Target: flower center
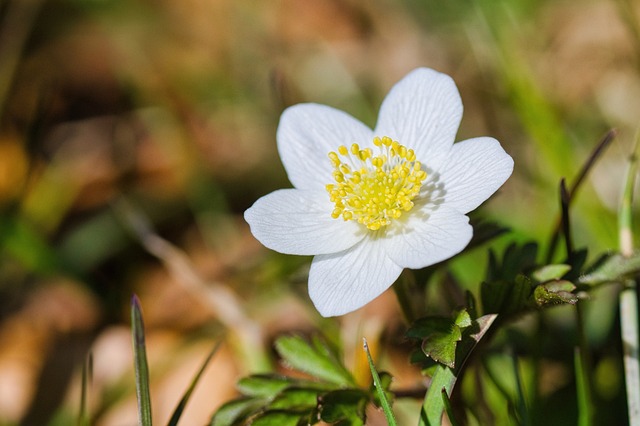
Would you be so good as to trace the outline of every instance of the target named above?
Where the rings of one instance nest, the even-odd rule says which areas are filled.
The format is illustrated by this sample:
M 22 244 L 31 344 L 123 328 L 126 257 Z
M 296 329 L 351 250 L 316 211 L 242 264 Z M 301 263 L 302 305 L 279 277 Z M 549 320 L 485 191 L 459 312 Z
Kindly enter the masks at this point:
M 342 217 L 345 221 L 354 220 L 372 230 L 377 230 L 390 224 L 392 220 L 400 217 L 402 213 L 410 211 L 414 205 L 413 200 L 419 193 L 423 182 L 428 174 L 421 169 L 421 163 L 417 161 L 414 151 L 385 136 L 374 138 L 373 142 L 380 152 L 375 157 L 372 148 L 361 149 L 355 142 L 348 150 L 346 146 L 340 146 L 337 151 L 328 154 L 334 168 L 332 175 L 336 183 L 326 184 L 326 189 L 335 207 L 331 215 L 335 219 Z

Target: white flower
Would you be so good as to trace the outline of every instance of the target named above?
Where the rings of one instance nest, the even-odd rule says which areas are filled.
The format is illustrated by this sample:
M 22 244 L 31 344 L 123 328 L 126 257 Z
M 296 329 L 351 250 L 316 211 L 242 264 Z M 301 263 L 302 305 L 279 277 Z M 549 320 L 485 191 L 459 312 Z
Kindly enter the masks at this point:
M 444 260 L 462 251 L 473 235 L 466 213 L 476 208 L 499 188 L 513 172 L 513 161 L 494 138 L 482 137 L 454 143 L 463 108 L 458 91 L 451 77 L 429 69 L 416 69 L 393 87 L 382 104 L 377 125 L 373 131 L 350 115 L 330 107 L 316 104 L 299 104 L 284 110 L 277 132 L 278 149 L 289 178 L 295 188 L 278 190 L 259 199 L 244 214 L 254 236 L 268 248 L 287 254 L 314 255 L 309 274 L 309 292 L 312 301 L 323 316 L 341 315 L 362 307 L 390 287 L 404 268 L 422 268 Z

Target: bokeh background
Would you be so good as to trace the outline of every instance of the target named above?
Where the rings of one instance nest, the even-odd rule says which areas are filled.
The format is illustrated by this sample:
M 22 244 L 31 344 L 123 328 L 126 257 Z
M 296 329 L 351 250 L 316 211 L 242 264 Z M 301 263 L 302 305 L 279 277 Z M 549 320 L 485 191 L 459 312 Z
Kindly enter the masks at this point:
M 640 3 L 629 0 L 401 0 L 2 0 L 0 12 L 0 425 L 73 424 L 79 410 L 82 366 L 90 353 L 94 362 L 87 397 L 94 425 L 136 425 L 129 315 L 131 293 L 139 295 L 146 321 L 155 421 L 165 423 L 213 343 L 226 336 L 186 410 L 182 424 L 205 424 L 216 407 L 235 395 L 234 384 L 240 375 L 267 368 L 272 339 L 282 332 L 322 332 L 342 344 L 347 365 L 368 381 L 359 352 L 361 335 L 367 335 L 381 365 L 395 375 L 397 388 L 412 388 L 422 383 L 417 369 L 408 365 L 408 349 L 399 336 L 404 325 L 392 291 L 365 308 L 335 321 L 319 318 L 305 292 L 309 258 L 285 256 L 269 251 L 254 240 L 241 214 L 260 196 L 289 184 L 277 155 L 275 133 L 282 109 L 298 102 L 317 102 L 340 108 L 374 127 L 379 104 L 390 87 L 410 70 L 423 65 L 450 74 L 457 83 L 466 109 L 457 140 L 486 135 L 497 137 L 516 162 L 514 175 L 494 198 L 483 206 L 479 215 L 512 228 L 494 246 L 534 239 L 546 247 L 558 213 L 558 183 L 561 177 L 571 180 L 607 130 L 617 128 L 617 138 L 598 162 L 574 203 L 572 214 L 576 245 L 590 247 L 592 256 L 617 247 L 616 212 L 628 156 L 640 119 Z M 589 315 L 598 396 L 612 422 L 625 420 L 615 301 L 610 288 L 591 296 Z M 547 339 L 559 356 L 550 356 L 543 390 L 555 406 L 573 413 L 571 321 L 552 312 Z M 481 248 L 453 261 L 448 276 L 475 293 L 484 275 L 487 252 Z M 434 297 L 433 312 L 449 310 Z

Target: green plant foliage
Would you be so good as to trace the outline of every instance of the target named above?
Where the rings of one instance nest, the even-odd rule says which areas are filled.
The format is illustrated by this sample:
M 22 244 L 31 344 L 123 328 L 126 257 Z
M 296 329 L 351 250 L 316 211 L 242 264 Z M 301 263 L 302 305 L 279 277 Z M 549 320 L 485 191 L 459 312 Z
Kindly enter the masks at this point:
M 196 386 L 207 366 L 213 357 L 220 347 L 221 341 L 218 341 L 215 345 L 206 358 L 201 367 L 195 376 L 187 389 L 185 393 L 179 402 L 167 426 L 176 426 Z
M 578 299 L 576 295 L 572 293 L 576 287 L 573 283 L 563 280 L 554 280 L 537 286 L 534 291 L 534 296 L 536 304 L 541 307 L 546 305 L 563 304 L 567 303 L 572 304 L 577 303 Z
M 602 259 L 594 265 L 588 273 L 581 276 L 578 280 L 580 284 L 595 285 L 616 282 L 623 282 L 625 278 L 638 273 L 640 270 L 640 251 L 635 251 L 632 256 L 626 257 L 616 253 Z
M 310 379 L 270 374 L 253 375 L 240 379 L 237 386 L 243 396 L 224 404 L 212 417 L 211 426 L 261 425 L 303 425 L 314 424 L 322 421 L 346 426 L 353 425 L 363 425 L 366 419 L 365 410 L 368 403 L 379 405 L 380 399 L 376 399 L 376 388 L 360 389 L 355 384 L 355 380 L 340 361 L 338 356 L 330 346 L 316 336 L 310 342 L 299 336 L 282 336 L 275 343 L 275 347 L 285 364 L 309 375 Z M 391 377 L 385 373 L 381 382 L 382 390 L 388 394 Z
M 456 348 L 458 343 L 462 338 L 462 331 L 473 323 L 466 309 L 457 312 L 453 318 L 433 317 L 428 317 L 422 318 L 416 321 L 407 332 L 408 337 L 422 340 L 422 350 L 430 358 L 451 368 L 455 368 Z
M 540 282 L 544 282 L 552 280 L 558 280 L 561 278 L 571 270 L 571 266 L 564 264 L 553 264 L 540 267 L 533 271 L 532 276 L 536 281 Z
M 134 356 L 134 366 L 136 382 L 136 392 L 138 404 L 138 416 L 139 424 L 143 426 L 149 426 L 152 424 L 151 409 L 151 404 L 149 386 L 149 373 L 146 355 L 145 336 L 142 312 L 138 298 L 134 295 L 131 302 L 131 317 L 132 333 Z
M 320 402 L 320 416 L 321 420 L 331 423 L 336 423 L 342 426 L 355 426 L 364 424 L 365 414 L 365 408 L 370 396 L 367 392 L 357 389 L 340 389 L 328 393 L 321 397 Z
M 294 411 L 284 410 L 269 410 L 257 416 L 251 423 L 254 426 L 302 426 L 307 424 L 304 420 L 304 418 L 301 418 L 300 414 Z
M 310 346 L 304 339 L 298 336 L 288 336 L 279 339 L 275 344 L 276 349 L 283 359 L 283 361 L 291 367 L 306 373 L 311 374 L 325 381 L 341 386 L 349 386 L 355 384 L 353 377 L 342 365 L 326 344 L 314 338 Z
M 247 418 L 252 414 L 259 412 L 268 401 L 267 399 L 246 397 L 247 398 L 240 398 L 227 402 L 218 409 L 214 415 L 210 423 L 211 426 L 221 426 L 242 425 Z
M 389 383 L 383 384 L 381 378 L 376 369 L 367 344 L 366 339 L 364 341 L 364 348 L 372 376 L 377 398 L 377 402 L 382 406 L 385 416 L 387 420 L 388 426 L 396 426 L 396 419 L 391 407 L 387 393 Z
M 455 362 L 455 369 L 445 365 L 441 364 L 436 365 L 432 370 L 432 374 L 431 383 L 426 393 L 420 417 L 420 426 L 435 426 L 441 424 L 442 415 L 446 409 L 446 402 L 442 396 L 443 391 L 450 395 L 457 381 L 458 377 L 465 362 L 477 344 L 484 336 L 496 319 L 496 314 L 482 316 L 473 321 L 471 325 L 465 328 L 462 338 L 457 346 Z

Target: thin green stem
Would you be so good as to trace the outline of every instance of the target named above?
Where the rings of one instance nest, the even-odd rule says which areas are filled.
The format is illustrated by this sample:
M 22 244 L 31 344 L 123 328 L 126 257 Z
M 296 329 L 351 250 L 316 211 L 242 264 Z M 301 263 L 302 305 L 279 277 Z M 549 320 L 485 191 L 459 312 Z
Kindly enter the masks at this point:
M 594 405 L 593 405 L 591 376 L 589 375 L 591 363 L 585 328 L 583 306 L 583 301 L 576 302 L 576 316 L 579 342 L 576 349 L 575 362 L 576 385 L 577 389 L 579 413 L 578 414 L 578 426 L 591 426 L 593 423 Z
M 584 302 L 579 300 L 576 304 L 576 321 L 578 337 L 578 351 L 579 355 L 576 367 L 577 387 L 579 398 L 579 426 L 591 426 L 593 419 L 593 390 L 591 377 L 589 373 L 591 370 L 591 362 L 588 341 L 586 333 L 584 314 Z M 560 185 L 560 198 L 562 214 L 561 226 L 565 239 L 567 260 L 570 265 L 574 255 L 570 222 L 569 210 L 571 198 L 571 192 L 567 190 L 564 179 L 562 179 Z
M 413 323 L 416 319 L 415 311 L 413 305 L 411 291 L 412 281 L 416 279 L 410 275 L 410 271 L 405 270 L 397 281 L 392 287 L 395 293 L 402 312 L 406 320 L 409 324 Z
M 638 315 L 637 284 L 636 280 L 626 280 L 625 287 L 621 292 L 619 298 L 619 304 L 623 353 L 629 422 L 629 424 L 635 425 L 640 424 L 640 365 L 638 359 Z M 632 207 L 634 187 L 638 169 L 638 156 L 640 152 L 640 132 L 636 137 L 636 141 L 633 153 L 630 158 L 626 181 L 618 216 L 620 253 L 624 256 L 632 256 L 634 248 L 632 226 Z
M 617 134 L 617 130 L 613 129 L 605 134 L 584 163 L 575 179 L 568 189 L 567 192 L 567 203 L 570 205 L 576 194 L 579 189 L 597 160 L 599 159 L 606 149 L 614 139 Z M 550 263 L 554 256 L 560 234 L 562 222 L 562 218 L 558 218 L 557 222 L 552 233 L 546 258 L 546 262 Z
M 529 412 L 527 406 L 526 399 L 521 377 L 517 355 L 516 357 L 515 353 L 512 357 L 513 366 L 515 379 L 517 388 L 518 398 L 517 405 L 518 403 L 518 410 L 520 414 L 520 424 L 524 426 L 529 426 L 530 424 Z

